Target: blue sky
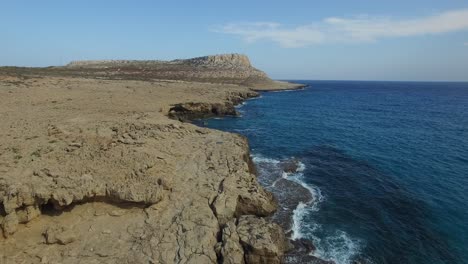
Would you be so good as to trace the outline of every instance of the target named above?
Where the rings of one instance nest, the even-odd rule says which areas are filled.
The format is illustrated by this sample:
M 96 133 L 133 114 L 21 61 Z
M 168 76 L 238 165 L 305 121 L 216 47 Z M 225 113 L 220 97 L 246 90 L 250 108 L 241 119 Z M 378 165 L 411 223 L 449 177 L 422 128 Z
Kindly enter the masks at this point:
M 61 65 L 71 60 L 94 59 L 172 59 L 233 52 L 247 54 L 255 66 L 265 71 L 274 78 L 281 79 L 404 80 L 429 80 L 468 81 L 468 0 L 441 0 L 345 1 L 242 1 L 54 1 L 0 1 L 0 65 L 35 66 Z

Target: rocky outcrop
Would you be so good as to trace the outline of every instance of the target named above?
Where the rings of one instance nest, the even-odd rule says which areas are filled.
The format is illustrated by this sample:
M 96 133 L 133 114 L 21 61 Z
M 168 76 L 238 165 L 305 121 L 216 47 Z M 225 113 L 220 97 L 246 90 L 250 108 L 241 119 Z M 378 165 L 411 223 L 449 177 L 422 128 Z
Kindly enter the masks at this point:
M 238 54 L 223 54 L 219 55 L 215 55 L 205 56 L 187 59 L 178 59 L 170 61 L 154 60 L 95 60 L 73 61 L 66 65 L 66 67 L 80 67 L 97 68 L 116 67 L 128 65 L 132 65 L 146 67 L 157 66 L 163 64 L 181 65 L 204 66 L 213 67 L 217 66 L 226 67 L 243 67 L 248 68 L 252 66 L 248 57 L 244 55 Z
M 260 86 L 267 86 L 276 84 L 265 73 L 253 67 L 250 62 L 247 56 L 239 54 L 223 54 L 186 59 L 180 59 L 171 61 L 147 60 L 105 60 L 83 61 L 73 61 L 63 68 L 66 70 L 71 70 L 75 72 L 82 72 L 88 75 L 105 77 L 110 78 L 162 79 L 220 83 L 226 83 L 246 85 L 253 87 Z
M 199 57 L 185 60 L 176 60 L 171 63 L 186 63 L 194 65 L 200 65 L 213 67 L 217 66 L 226 67 L 230 66 L 233 67 L 238 67 L 251 68 L 252 66 L 248 57 L 244 55 L 238 54 L 222 54 L 220 55 L 215 55 Z
M 215 116 L 239 116 L 238 112 L 234 106 L 249 98 L 256 97 L 258 96 L 258 93 L 251 91 L 252 92 L 238 93 L 230 93 L 226 98 L 225 102 L 221 103 L 198 103 L 192 102 L 176 104 L 172 106 L 169 110 L 168 117 L 182 121 L 198 119 L 203 118 L 207 118 Z
M 73 231 L 64 226 L 49 226 L 44 232 L 43 234 L 45 239 L 46 244 L 58 244 L 65 245 L 73 242 L 76 240 L 77 236 Z
M 255 263 L 282 263 L 283 256 L 288 247 L 288 243 L 281 228 L 277 225 L 266 221 L 265 219 L 250 215 L 240 216 L 237 222 L 233 221 L 228 222 L 224 228 L 220 245 L 220 253 L 222 262 L 231 264 L 238 263 L 254 264 Z
M 273 264 L 282 262 L 284 252 L 287 250 L 288 246 L 287 241 L 285 238 L 283 230 L 276 224 L 267 222 L 264 218 L 260 218 L 252 216 L 243 216 L 239 218 L 237 231 L 239 235 L 240 242 L 244 249 L 245 260 L 247 264 L 260 263 L 269 263 Z
M 285 262 L 289 264 L 300 264 L 304 263 L 313 264 L 334 264 L 336 262 L 323 260 L 312 255 L 316 249 L 314 245 L 308 240 L 300 238 L 302 239 L 292 240 L 289 242 L 292 244 L 291 248 L 285 255 Z
M 221 103 L 198 103 L 191 102 L 185 103 L 177 104 L 170 108 L 168 115 L 170 118 L 177 119 L 181 121 L 193 120 L 194 119 L 206 118 L 214 116 L 238 116 L 238 113 L 234 106 L 231 102 Z
M 235 111 L 234 105 L 257 94 L 246 86 L 173 81 L 104 80 L 92 78 L 68 78 L 69 73 L 56 77 L 45 76 L 20 78 L 9 76 L 3 78 L 0 71 L 0 110 L 2 117 L 0 132 L 0 259 L 14 263 L 233 263 L 241 259 L 247 263 L 281 260 L 285 247 L 282 243 L 281 228 L 261 218 L 273 214 L 277 208 L 277 200 L 258 183 L 249 153 L 248 141 L 239 135 L 199 127 L 167 118 L 182 119 L 208 115 L 226 115 Z M 214 65 L 225 59 L 200 59 Z M 64 69 L 47 69 L 48 74 L 63 73 Z M 234 64 L 245 65 L 247 61 L 240 59 Z M 168 110 L 181 105 L 184 111 Z
M 145 246 L 137 249 L 144 256 L 155 259 L 162 263 L 216 263 L 217 259 L 215 247 L 218 242 L 217 235 L 226 223 L 245 214 L 270 215 L 276 210 L 276 203 L 273 197 L 260 186 L 249 170 L 249 164 L 242 157 L 249 155 L 247 141 L 241 136 L 199 128 L 189 124 L 179 124 L 159 125 L 147 123 L 132 122 L 128 124 L 109 124 L 108 128 L 99 126 L 85 131 L 97 131 L 98 134 L 73 134 L 73 127 L 53 127 L 49 129 L 48 138 L 56 141 L 57 146 L 49 152 L 41 154 L 40 159 L 28 164 L 28 169 L 17 170 L 1 177 L 0 195 L 5 214 L 2 218 L 2 229 L 5 236 L 15 240 L 16 232 L 20 232 L 20 237 L 27 231 L 18 227 L 21 222 L 26 223 L 42 214 L 59 214 L 83 203 L 103 202 L 113 204 L 128 204 L 136 208 L 146 208 L 146 216 L 140 220 L 122 218 L 121 225 L 140 225 L 141 232 L 147 234 L 141 242 Z M 71 249 L 84 242 L 83 234 L 100 241 L 93 232 L 81 230 L 84 225 L 97 225 L 91 216 L 86 223 L 64 228 L 68 222 L 57 217 L 58 226 L 48 227 L 41 234 L 45 243 L 34 247 L 39 251 L 52 244 L 64 246 L 63 250 Z M 108 230 L 116 235 L 122 232 L 118 227 L 108 226 Z M 57 258 L 57 261 L 75 262 L 74 258 Z M 108 215 L 119 217 L 122 213 L 114 210 Z M 127 244 L 123 242 L 118 246 L 124 253 Z M 95 249 L 107 250 L 105 246 L 94 245 Z M 195 150 L 187 151 L 187 146 L 193 146 Z M 76 260 L 84 256 L 77 255 Z
M 237 229 L 236 220 L 231 220 L 225 225 L 222 231 L 222 237 L 221 241 L 217 244 L 217 253 L 219 257 L 219 262 L 227 264 L 245 264 L 244 254 L 244 250 L 240 242 L 239 233 L 238 235 Z

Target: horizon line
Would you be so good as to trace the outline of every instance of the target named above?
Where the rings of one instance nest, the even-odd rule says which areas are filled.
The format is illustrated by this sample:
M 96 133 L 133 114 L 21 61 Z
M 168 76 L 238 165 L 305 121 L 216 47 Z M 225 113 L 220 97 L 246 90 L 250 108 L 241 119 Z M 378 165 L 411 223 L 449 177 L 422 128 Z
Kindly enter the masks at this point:
M 468 80 L 385 80 L 367 79 L 369 80 L 361 79 L 287 79 L 281 78 L 283 79 L 274 79 L 272 80 L 281 81 L 287 81 L 291 82 L 298 81 L 325 81 L 334 82 L 332 81 L 339 82 L 406 82 L 433 83 L 468 83 Z

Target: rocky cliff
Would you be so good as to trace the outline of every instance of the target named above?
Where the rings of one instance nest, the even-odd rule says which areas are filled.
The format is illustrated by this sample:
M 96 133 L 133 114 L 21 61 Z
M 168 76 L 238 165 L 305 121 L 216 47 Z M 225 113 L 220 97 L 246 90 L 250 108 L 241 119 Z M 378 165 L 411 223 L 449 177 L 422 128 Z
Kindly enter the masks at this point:
M 181 60 L 181 59 L 171 61 L 147 60 L 120 60 L 76 61 L 72 62 L 65 67 L 69 69 L 80 70 L 90 72 L 95 75 L 109 76 L 115 78 L 146 78 L 176 80 L 218 83 L 224 83 L 239 84 L 254 87 L 263 87 L 276 84 L 265 73 L 253 67 L 250 62 L 247 56 L 238 54 L 224 54 L 220 55 L 207 56 Z
M 250 158 L 247 140 L 239 135 L 203 128 L 177 121 L 198 116 L 234 114 L 233 104 L 256 95 L 250 88 L 238 85 L 163 80 L 105 80 L 88 77 L 84 79 L 56 69 L 29 70 L 19 75 L 0 71 L 0 212 L 0 260 L 15 263 L 280 263 L 288 244 L 280 226 L 266 221 L 263 217 L 270 215 L 277 209 L 276 199 L 258 183 Z M 204 65 L 226 64 L 223 58 L 216 56 L 193 59 L 189 62 L 172 62 Z M 238 67 L 247 67 L 248 60 L 234 56 L 230 61 Z

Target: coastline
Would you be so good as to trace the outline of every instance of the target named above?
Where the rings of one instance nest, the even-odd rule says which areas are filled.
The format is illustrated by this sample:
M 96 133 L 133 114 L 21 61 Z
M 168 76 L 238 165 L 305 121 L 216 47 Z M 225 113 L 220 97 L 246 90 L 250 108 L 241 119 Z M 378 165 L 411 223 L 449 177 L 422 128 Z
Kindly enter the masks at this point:
M 96 258 L 131 259 L 137 263 L 148 257 L 159 259 L 162 264 L 187 260 L 197 263 L 215 262 L 220 263 L 260 263 L 264 261 L 279 263 L 288 247 L 280 227 L 264 219 L 276 210 L 276 203 L 272 196 L 260 186 L 255 178 L 246 139 L 234 134 L 207 129 L 168 119 L 170 108 L 182 102 L 194 102 L 203 115 L 221 116 L 235 112 L 235 105 L 257 94 L 246 86 L 173 81 L 102 80 L 64 77 L 30 76 L 25 78 L 6 74 L 1 79 L 3 106 L 1 112 L 6 121 L 1 131 L 4 136 L 3 149 L 8 155 L 2 155 L 0 191 L 2 195 L 0 217 L 5 238 L 0 238 L 1 257 L 13 261 L 28 261 L 34 263 L 45 259 L 75 262 L 86 256 L 90 260 Z M 131 246 L 135 231 L 144 233 L 141 243 L 135 249 L 138 254 L 126 255 L 118 248 Z M 140 227 L 131 231 L 107 226 L 117 220 L 122 225 Z M 168 236 L 167 247 L 151 246 L 154 239 L 162 239 Z M 201 230 L 183 227 L 201 221 L 206 222 Z M 103 239 L 111 239 L 116 236 L 121 238 L 107 245 L 94 244 Z M 186 197 L 179 195 L 190 190 L 194 183 L 199 186 L 196 192 Z M 93 253 L 81 242 L 83 233 L 87 235 L 87 244 L 93 244 Z M 123 167 L 113 168 L 117 157 L 117 153 Z M 11 123 L 26 118 L 22 113 L 31 114 L 18 126 Z M 200 149 L 194 157 L 189 149 Z M 62 253 L 70 250 L 77 253 L 70 255 Z M 83 228 L 94 225 L 92 231 Z M 152 92 L 159 90 L 156 98 Z M 24 155 L 33 155 L 28 160 Z M 169 221 L 175 217 L 181 220 Z M 11 112 L 15 108 L 23 110 Z M 192 236 L 200 237 L 193 241 Z M 59 163 L 51 162 L 57 158 Z M 259 235 L 265 239 L 258 240 Z
M 235 93 L 229 93 L 223 103 L 205 103 L 187 102 L 175 104 L 169 109 L 168 117 L 174 119 L 181 121 L 191 121 L 197 119 L 201 119 L 213 117 L 234 116 L 240 116 L 236 108 L 236 107 L 242 104 L 246 100 L 259 97 L 261 92 L 280 92 L 304 89 L 307 85 L 296 83 L 279 81 L 275 81 L 273 88 L 255 87 L 248 87 L 250 91 Z
M 308 85 L 303 84 L 290 82 L 286 81 L 282 81 L 275 80 L 273 83 L 257 86 L 252 89 L 255 91 L 264 92 L 285 91 L 289 91 L 294 90 L 303 89 Z
M 299 224 L 297 218 L 302 206 L 306 206 L 321 201 L 321 194 L 317 194 L 316 191 L 307 186 L 297 178 L 304 169 L 304 165 L 298 160 L 294 158 L 279 160 L 274 160 L 257 156 L 250 155 L 250 160 L 255 168 L 255 173 L 261 185 L 267 190 L 273 193 L 278 203 L 278 208 L 275 213 L 267 217 L 268 221 L 278 224 L 282 229 L 289 244 L 283 259 L 284 263 L 304 263 L 331 264 L 335 262 L 321 259 L 313 255 L 316 249 L 312 241 L 303 238 L 298 232 Z M 283 89 L 255 90 L 261 92 L 285 92 L 305 89 L 307 85 L 290 83 Z M 258 98 L 260 96 L 256 95 L 254 96 L 245 98 L 241 101 L 237 101 L 235 107 L 241 106 L 245 100 Z M 215 116 L 208 115 L 203 118 L 194 118 L 200 121 L 195 124 L 204 126 L 201 120 Z M 262 174 L 258 172 L 265 170 Z M 239 115 L 230 115 L 234 117 Z

